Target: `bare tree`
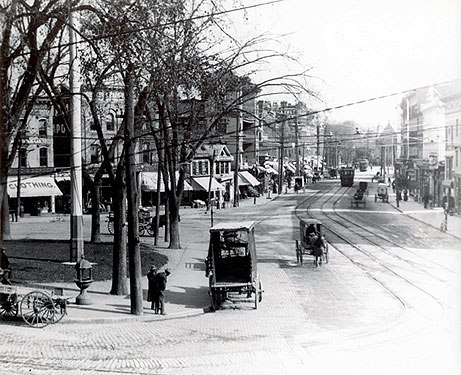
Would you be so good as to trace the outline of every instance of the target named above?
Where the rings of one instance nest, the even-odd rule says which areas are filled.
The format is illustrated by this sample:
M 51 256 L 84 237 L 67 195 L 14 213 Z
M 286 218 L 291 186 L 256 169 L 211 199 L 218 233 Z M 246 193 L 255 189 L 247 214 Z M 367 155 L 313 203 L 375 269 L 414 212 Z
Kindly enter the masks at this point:
M 272 77 L 260 82 L 252 82 L 252 75 L 264 63 L 279 59 L 290 59 L 289 55 L 265 48 L 268 39 L 262 36 L 240 43 L 231 37 L 226 31 L 220 16 L 224 11 L 212 2 L 203 1 L 196 5 L 185 0 L 174 2 L 174 8 L 164 14 L 162 29 L 153 26 L 136 35 L 145 52 L 137 54 L 145 66 L 150 88 L 146 116 L 151 122 L 153 135 L 155 139 L 162 172 L 164 178 L 170 216 L 170 248 L 180 248 L 179 217 L 179 208 L 184 189 L 185 167 L 194 158 L 196 151 L 214 132 L 220 120 L 225 116 L 240 111 L 243 103 L 268 94 L 266 90 L 271 89 L 271 93 L 289 93 L 296 96 L 302 93 L 312 95 L 306 84 L 306 76 L 304 72 Z
M 37 92 L 41 89 L 36 80 L 38 74 L 48 56 L 53 55 L 55 46 L 66 23 L 70 10 L 78 9 L 79 0 L 75 0 L 71 2 L 56 0 L 41 1 L 5 0 L 0 3 L 1 36 L 0 45 L 0 137 L 2 141 L 0 147 L 0 185 L 1 229 L 2 238 L 9 238 L 8 217 L 7 176 L 16 154 L 20 135 L 19 130 L 25 125 L 20 120 L 30 109 L 37 97 Z

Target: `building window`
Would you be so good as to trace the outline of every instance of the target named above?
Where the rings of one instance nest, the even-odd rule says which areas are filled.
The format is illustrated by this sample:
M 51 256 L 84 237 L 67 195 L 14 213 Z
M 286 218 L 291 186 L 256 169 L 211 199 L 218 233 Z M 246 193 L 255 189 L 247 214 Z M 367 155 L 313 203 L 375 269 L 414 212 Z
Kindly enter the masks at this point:
M 20 167 L 27 167 L 27 157 L 28 153 L 26 148 L 21 148 L 19 152 L 19 163 Z
M 90 121 L 90 130 L 94 130 L 95 131 L 97 129 L 94 121 Z
M 45 119 L 40 119 L 39 122 L 39 130 L 38 128 L 39 133 L 39 137 L 47 137 L 47 120 Z
M 91 146 L 90 151 L 90 162 L 93 163 L 99 163 L 100 159 L 100 150 L 99 146 Z
M 199 161 L 193 161 L 192 164 L 192 175 L 195 176 L 208 175 L 209 173 L 209 165 L 207 160 L 201 160 Z
M 150 164 L 151 164 L 151 156 L 150 143 L 143 143 L 143 150 L 142 154 L 143 158 L 143 163 Z
M 115 116 L 113 114 L 109 114 L 106 119 L 106 127 L 107 131 L 114 131 L 115 129 Z
M 40 148 L 39 152 L 40 164 L 41 167 L 47 167 L 48 165 L 48 149 L 46 148 Z

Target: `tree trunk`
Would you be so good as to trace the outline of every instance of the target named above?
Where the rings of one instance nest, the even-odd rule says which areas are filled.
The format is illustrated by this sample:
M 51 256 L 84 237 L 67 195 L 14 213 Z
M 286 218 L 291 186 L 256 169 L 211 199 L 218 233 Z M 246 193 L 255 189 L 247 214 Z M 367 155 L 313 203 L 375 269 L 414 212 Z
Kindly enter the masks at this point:
M 3 199 L 3 203 L 1 207 L 0 214 L 1 227 L 0 240 L 11 240 L 10 226 L 9 213 L 9 204 L 8 199 L 7 190 L 5 187 Z M 5 186 L 6 188 L 6 183 Z
M 179 220 L 179 201 L 176 196 L 174 192 L 170 192 L 169 202 L 169 206 L 170 232 L 170 240 L 169 249 L 181 249 L 180 241 Z
M 124 169 L 118 167 L 115 185 L 112 190 L 112 194 L 114 218 L 114 232 L 113 255 L 113 269 L 112 286 L 110 294 L 117 295 L 125 295 L 129 293 L 127 278 L 127 260 L 126 237 L 126 228 L 124 224 L 126 215 L 125 203 L 126 199 L 125 188 L 123 181 Z
M 92 206 L 91 211 L 92 218 L 91 231 L 91 242 L 96 243 L 101 242 L 100 225 L 100 217 L 101 213 L 100 206 L 101 204 L 100 199 L 101 181 L 94 183 L 93 188 L 89 191 L 91 191 Z
M 138 217 L 137 196 L 136 163 L 135 158 L 134 119 L 134 72 L 133 65 L 129 64 L 126 75 L 126 107 L 125 140 L 124 148 L 125 152 L 125 163 L 128 205 L 127 213 L 128 231 L 128 245 L 129 263 L 130 285 L 131 313 L 135 315 L 143 315 L 143 292 L 141 282 L 141 260 L 139 242 Z

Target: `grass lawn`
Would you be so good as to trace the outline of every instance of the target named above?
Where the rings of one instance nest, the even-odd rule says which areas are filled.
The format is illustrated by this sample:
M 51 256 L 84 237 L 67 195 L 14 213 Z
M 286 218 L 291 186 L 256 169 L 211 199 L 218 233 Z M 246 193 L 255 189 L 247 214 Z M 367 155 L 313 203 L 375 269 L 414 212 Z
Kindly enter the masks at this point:
M 61 263 L 69 261 L 69 241 L 27 240 L 12 241 L 3 241 L 12 270 L 12 282 L 20 283 L 72 282 L 76 276 L 76 272 L 74 267 L 69 265 L 64 265 Z M 89 261 L 97 264 L 93 266 L 93 280 L 107 280 L 112 278 L 112 243 L 85 243 L 84 248 L 85 254 L 85 258 Z M 147 274 L 152 264 L 160 267 L 167 263 L 168 259 L 165 255 L 159 254 L 151 247 L 141 243 L 141 252 L 142 274 Z

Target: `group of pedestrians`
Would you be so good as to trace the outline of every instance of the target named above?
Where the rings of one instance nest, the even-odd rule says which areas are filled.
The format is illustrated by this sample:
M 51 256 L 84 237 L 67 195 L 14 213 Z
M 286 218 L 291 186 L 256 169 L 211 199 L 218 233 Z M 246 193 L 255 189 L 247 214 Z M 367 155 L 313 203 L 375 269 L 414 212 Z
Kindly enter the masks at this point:
M 165 291 L 167 283 L 167 278 L 171 272 L 167 267 L 163 272 L 159 272 L 155 266 L 151 266 L 150 270 L 147 275 L 148 281 L 148 292 L 147 301 L 151 303 L 151 309 L 157 314 L 166 315 L 164 304 L 165 302 Z

